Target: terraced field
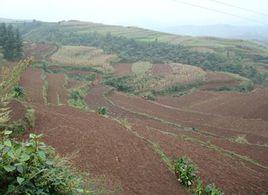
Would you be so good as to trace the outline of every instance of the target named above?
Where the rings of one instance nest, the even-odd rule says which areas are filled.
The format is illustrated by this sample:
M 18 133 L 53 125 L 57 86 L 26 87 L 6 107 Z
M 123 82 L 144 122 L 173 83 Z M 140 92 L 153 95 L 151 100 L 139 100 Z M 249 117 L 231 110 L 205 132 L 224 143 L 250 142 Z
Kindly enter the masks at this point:
M 245 93 L 230 91 L 215 91 L 217 87 L 227 86 L 232 87 L 238 85 L 240 81 L 235 75 L 218 72 L 212 72 L 188 65 L 168 63 L 164 64 L 148 64 L 144 67 L 140 67 L 141 63 L 135 64 L 133 70 L 133 63 L 110 64 L 108 58 L 104 58 L 96 63 L 95 56 L 105 55 L 102 51 L 80 46 L 63 46 L 57 52 L 52 46 L 47 53 L 55 53 L 46 57 L 48 67 L 36 66 L 27 70 L 22 77 L 20 84 L 24 87 L 27 97 L 27 103 L 32 105 L 36 111 L 37 116 L 36 127 L 29 132 L 41 133 L 45 135 L 44 140 L 55 148 L 60 155 L 73 155 L 73 162 L 77 168 L 90 174 L 93 179 L 100 179 L 106 189 L 106 194 L 191 194 L 190 190 L 179 183 L 174 173 L 173 164 L 175 159 L 182 156 L 188 156 L 198 167 L 198 174 L 205 184 L 214 183 L 227 194 L 260 194 L 268 191 L 268 117 L 268 92 L 266 87 L 258 87 L 253 91 Z M 147 100 L 137 94 L 120 92 L 109 86 L 104 84 L 104 80 L 110 77 L 129 77 L 135 74 L 162 78 L 166 85 L 190 83 L 197 80 L 202 81 L 203 85 L 187 90 L 186 94 L 174 93 L 167 93 L 156 95 L 155 101 Z M 69 103 L 71 98 L 86 105 L 78 108 Z M 103 116 L 97 113 L 99 107 L 107 108 L 107 114 Z M 95 70 L 98 66 L 102 68 L 107 66 L 112 67 L 110 72 Z M 86 26 L 80 25 L 80 31 L 85 30 Z M 64 28 L 68 28 L 69 23 L 63 23 Z
M 149 102 L 140 98 L 116 92 L 111 93 L 109 88 L 104 86 L 100 82 L 94 83 L 85 99 L 90 109 L 95 110 L 100 106 L 107 106 L 109 118 L 105 119 L 94 113 L 75 109 L 68 106 L 54 106 L 57 96 L 57 88 L 54 93 L 48 93 L 49 106 L 44 105 L 41 93 L 33 93 L 32 88 L 38 89 L 43 86 L 40 72 L 39 85 L 30 82 L 28 74 L 39 73 L 35 70 L 26 72 L 22 80 L 23 87 L 32 91 L 29 96 L 38 112 L 37 126 L 34 132 L 46 134 L 45 141 L 55 147 L 58 152 L 64 155 L 77 152 L 74 162 L 81 169 L 92 174 L 97 178 L 104 176 L 106 187 L 115 192 L 121 191 L 125 194 L 141 193 L 156 194 L 162 193 L 181 194 L 187 194 L 187 190 L 179 185 L 170 168 L 173 157 L 187 155 L 198 165 L 200 175 L 205 182 L 212 182 L 218 185 L 228 194 L 249 191 L 258 193 L 266 191 L 268 170 L 267 163 L 267 133 L 268 123 L 264 121 L 225 116 L 212 113 L 184 109 L 177 105 L 167 105 L 163 99 L 161 103 Z M 48 76 L 48 90 L 52 84 L 62 86 L 62 74 L 53 74 Z M 237 143 L 234 138 L 241 135 L 246 135 L 247 143 Z M 162 153 L 166 155 L 167 161 L 163 159 Z M 203 90 L 203 93 L 212 93 Z M 194 126 L 197 130 L 191 130 Z

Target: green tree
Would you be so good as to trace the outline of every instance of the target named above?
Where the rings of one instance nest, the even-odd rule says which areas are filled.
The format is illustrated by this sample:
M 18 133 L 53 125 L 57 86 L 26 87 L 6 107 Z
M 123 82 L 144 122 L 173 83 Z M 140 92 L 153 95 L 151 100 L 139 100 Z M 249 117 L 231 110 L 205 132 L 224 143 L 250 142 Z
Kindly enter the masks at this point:
M 6 25 L 5 24 L 1 24 L 0 29 L 0 45 L 3 49 L 4 58 L 10 60 L 18 59 L 22 57 L 22 45 L 23 47 L 21 36 L 18 29 L 14 29 L 12 25 L 10 23 L 6 28 Z

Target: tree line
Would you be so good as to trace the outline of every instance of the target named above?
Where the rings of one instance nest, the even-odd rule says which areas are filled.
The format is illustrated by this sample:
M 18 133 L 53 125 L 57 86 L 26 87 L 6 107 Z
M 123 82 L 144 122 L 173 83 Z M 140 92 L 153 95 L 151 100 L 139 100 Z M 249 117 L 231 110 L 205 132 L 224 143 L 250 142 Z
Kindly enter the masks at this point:
M 11 24 L 7 25 L 4 23 L 3 22 L 0 26 L 0 47 L 2 47 L 4 58 L 8 60 L 15 60 L 21 58 L 23 55 L 23 44 L 21 36 L 19 30 L 14 28 Z

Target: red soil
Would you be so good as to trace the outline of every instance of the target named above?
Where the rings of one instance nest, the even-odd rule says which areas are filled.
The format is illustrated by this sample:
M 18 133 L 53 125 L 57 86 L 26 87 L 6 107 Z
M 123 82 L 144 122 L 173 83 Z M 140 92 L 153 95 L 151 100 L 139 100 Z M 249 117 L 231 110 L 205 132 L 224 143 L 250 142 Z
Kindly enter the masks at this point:
M 206 84 L 205 84 L 200 88 L 204 90 L 209 90 L 216 89 L 223 86 L 232 87 L 238 85 L 238 81 L 237 81 L 232 77 L 224 73 L 216 72 L 207 71 L 206 80 Z
M 166 64 L 153 64 L 152 71 L 152 72 L 154 75 L 165 76 L 173 73 L 172 67 L 170 65 Z
M 43 94 L 42 88 L 43 90 L 43 82 L 41 78 L 41 73 L 40 69 L 34 69 L 30 68 L 22 75 L 20 83 L 24 88 L 26 92 L 27 100 L 31 103 L 43 104 L 44 103 Z
M 117 104 L 134 111 L 147 113 L 148 114 L 162 118 L 169 121 L 176 122 L 185 126 L 196 127 L 208 131 L 215 130 L 219 130 L 218 134 L 224 131 L 227 132 L 231 130 L 241 134 L 252 134 L 268 138 L 268 131 L 267 133 L 268 126 L 268 122 L 257 120 L 253 120 L 239 119 L 234 117 L 222 116 L 197 112 L 189 111 L 176 108 L 167 107 L 167 106 L 153 102 L 145 101 L 141 98 L 123 95 L 119 93 L 113 93 L 111 96 L 111 100 Z
M 169 171 L 161 159 L 160 155 L 156 153 L 151 143 L 159 144 L 170 159 L 184 155 L 189 157 L 198 165 L 201 178 L 207 183 L 214 183 L 224 190 L 226 194 L 246 194 L 250 192 L 258 194 L 267 191 L 268 181 L 268 171 L 265 167 L 268 163 L 267 159 L 268 149 L 264 146 L 234 143 L 227 139 L 241 135 L 246 135 L 246 139 L 251 143 L 262 144 L 268 142 L 268 122 L 262 120 L 245 119 L 240 116 L 222 115 L 212 109 L 211 113 L 204 108 L 198 111 L 201 105 L 210 103 L 212 107 L 217 102 L 225 102 L 223 98 L 237 99 L 233 106 L 241 100 L 250 102 L 257 99 L 256 107 L 260 109 L 266 101 L 267 93 L 263 90 L 252 92 L 254 94 L 222 93 L 199 91 L 179 98 L 169 97 L 161 97 L 158 102 L 152 102 L 132 96 L 128 96 L 117 92 L 111 93 L 106 99 L 103 94 L 111 90 L 100 84 L 101 78 L 97 78 L 86 97 L 86 102 L 90 108 L 95 109 L 100 106 L 108 107 L 108 115 L 114 118 L 126 118 L 131 130 L 108 118 L 102 117 L 94 113 L 85 112 L 66 106 L 47 106 L 39 99 L 42 94 L 42 81 L 40 77 L 40 71 L 30 69 L 23 77 L 21 82 L 25 88 L 37 112 L 37 124 L 35 132 L 45 134 L 44 140 L 55 148 L 62 155 L 78 152 L 74 160 L 75 165 L 82 170 L 88 172 L 94 176 L 105 176 L 109 187 L 114 188 L 118 185 L 122 186 L 123 194 L 185 194 L 189 193 L 176 180 L 175 175 Z M 63 74 L 52 74 L 55 76 L 48 76 L 51 97 L 55 97 L 55 93 L 61 90 Z M 261 115 L 267 113 L 265 109 L 258 111 Z M 184 127 L 197 127 L 197 131 Z M 149 116 L 158 116 L 158 120 Z M 171 121 L 169 125 L 162 121 Z M 30 80 L 33 75 L 36 81 Z M 207 132 L 214 134 L 207 136 Z M 241 158 L 234 154 L 242 155 Z
M 11 110 L 12 111 L 10 115 L 11 119 L 11 121 L 16 121 L 24 118 L 25 114 L 25 110 L 26 110 L 25 106 L 21 103 L 17 101 L 14 100 L 10 102 L 8 106 Z
M 65 81 L 65 75 L 63 74 L 47 74 L 48 86 L 48 103 L 55 104 L 53 105 L 63 104 L 67 104 L 68 99 L 68 95 L 67 91 L 64 87 Z
M 131 133 L 112 120 L 101 117 L 94 113 L 87 113 L 66 106 L 59 107 L 49 106 L 51 107 L 38 106 L 37 112 L 37 125 L 35 133 L 42 133 L 46 135 L 44 141 L 56 148 L 59 153 L 64 155 L 78 152 L 73 162 L 82 170 L 88 172 L 97 177 L 104 175 L 108 182 L 114 185 L 120 184 L 124 194 L 186 194 L 186 192 L 177 182 L 174 175 L 164 165 L 159 158 L 159 156 L 152 151 L 148 144 Z
M 248 192 L 253 192 L 259 194 L 267 190 L 268 181 L 267 178 L 268 173 L 267 169 L 265 169 L 255 166 L 253 166 L 248 163 L 242 162 L 232 157 L 225 155 L 224 154 L 208 148 L 197 143 L 193 142 L 186 141 L 177 137 L 171 136 L 173 135 L 164 134 L 154 130 L 140 126 L 139 133 L 154 142 L 158 143 L 164 151 L 171 159 L 178 156 L 187 156 L 193 160 L 198 166 L 199 174 L 203 180 L 207 183 L 214 183 L 222 188 L 226 194 L 248 194 Z
M 268 122 L 268 89 L 263 88 L 259 88 L 249 93 L 222 92 L 202 91 L 197 91 L 193 93 L 180 97 L 175 97 L 167 96 L 158 98 L 158 102 L 167 105 L 174 107 L 179 108 L 187 109 L 200 112 L 226 116 L 233 116 L 241 118 L 252 119 L 260 119 Z
M 27 57 L 28 56 L 33 56 L 36 60 L 44 59 L 49 56 L 53 54 L 57 49 L 57 46 L 55 44 L 41 43 L 28 43 L 24 44 L 24 51 Z
M 214 182 L 223 188 L 226 193 L 235 193 L 247 191 L 264 192 L 266 183 L 258 184 L 252 176 L 259 178 L 260 181 L 265 181 L 267 170 L 257 166 L 247 163 L 240 164 L 240 160 L 231 158 L 222 154 L 223 153 L 211 150 L 197 143 L 175 139 L 164 133 L 152 138 L 155 133 L 148 127 L 152 127 L 160 130 L 164 132 L 171 132 L 178 135 L 179 137 L 186 135 L 205 142 L 210 141 L 210 143 L 230 152 L 234 152 L 240 155 L 247 156 L 255 160 L 262 165 L 266 165 L 268 163 L 265 157 L 268 155 L 268 151 L 265 147 L 249 145 L 244 145 L 233 143 L 227 140 L 219 138 L 212 138 L 196 134 L 195 132 L 187 132 L 180 129 L 173 129 L 158 122 L 153 120 L 147 119 L 121 109 L 108 103 L 102 96 L 103 93 L 107 92 L 108 88 L 99 86 L 92 89 L 87 97 L 87 103 L 93 106 L 106 106 L 109 110 L 111 115 L 123 118 L 127 118 L 132 127 L 132 129 L 136 131 L 147 140 L 147 139 L 161 145 L 170 158 L 185 155 L 193 159 L 198 165 L 201 177 L 208 183 Z M 235 188 L 231 183 L 235 183 L 238 187 Z M 248 181 L 252 186 L 247 185 Z M 171 137 L 174 140 L 170 142 Z M 224 165 L 221 164 L 224 160 Z M 230 172 L 233 175 L 230 177 Z M 165 145 L 162 145 L 163 141 Z M 247 186 L 246 188 L 242 186 Z
M 127 64 L 124 63 L 120 64 L 116 64 L 114 67 L 114 71 L 116 72 L 113 72 L 117 75 L 127 75 L 132 73 L 132 69 L 130 68 L 132 68 L 132 64 Z

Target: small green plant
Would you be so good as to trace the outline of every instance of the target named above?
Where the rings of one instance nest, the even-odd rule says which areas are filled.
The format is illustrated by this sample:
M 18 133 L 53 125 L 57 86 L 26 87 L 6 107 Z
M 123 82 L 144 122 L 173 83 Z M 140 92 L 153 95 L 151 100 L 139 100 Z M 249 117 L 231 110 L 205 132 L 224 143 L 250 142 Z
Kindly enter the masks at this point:
M 98 107 L 97 111 L 98 113 L 99 114 L 104 115 L 108 112 L 107 111 L 106 107 Z
M 208 184 L 205 189 L 206 190 L 204 190 L 206 195 L 223 195 L 223 193 L 220 189 L 215 186 L 215 184 Z
M 15 86 L 14 86 L 13 90 L 14 92 L 13 97 L 17 98 L 22 97 L 25 95 L 24 90 L 22 86 L 17 86 L 19 85 Z
M 197 195 L 202 195 L 203 193 L 203 183 L 201 179 L 199 177 L 197 180 L 196 187 L 194 191 L 194 194 Z
M 20 142 L 10 139 L 9 136 L 13 131 L 4 131 L 0 143 L 0 147 L 1 151 L 0 156 L 0 194 L 76 194 L 83 189 L 80 188 L 83 183 L 83 179 L 75 174 L 74 170 L 70 168 L 68 161 L 58 157 L 52 148 L 39 141 L 41 135 L 30 134 L 28 141 Z
M 202 180 L 199 177 L 197 180 L 196 188 L 195 186 L 194 193 L 196 195 L 222 195 L 224 194 L 220 189 L 215 186 L 215 184 L 209 184 L 204 188 Z
M 193 164 L 189 158 L 185 157 L 180 157 L 175 163 L 175 173 L 179 181 L 184 185 L 188 187 L 192 185 L 197 176 L 197 167 Z

